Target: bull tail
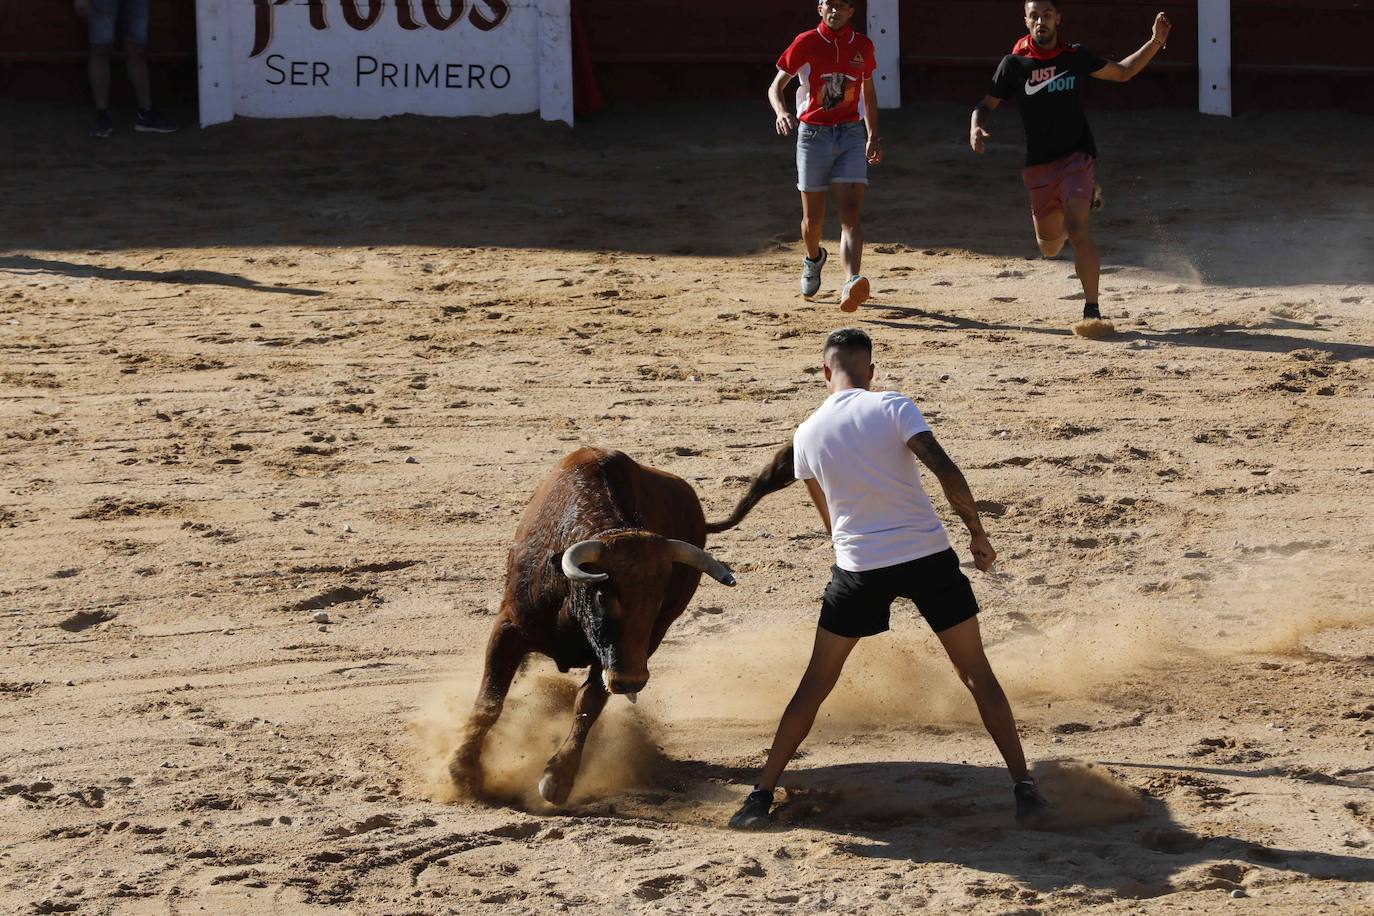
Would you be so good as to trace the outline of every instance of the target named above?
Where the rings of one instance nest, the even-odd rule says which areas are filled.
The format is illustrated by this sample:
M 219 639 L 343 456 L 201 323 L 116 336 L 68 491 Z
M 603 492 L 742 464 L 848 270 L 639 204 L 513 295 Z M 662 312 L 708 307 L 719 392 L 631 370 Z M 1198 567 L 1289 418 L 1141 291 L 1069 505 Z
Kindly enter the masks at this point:
M 770 462 L 754 479 L 734 510 L 726 519 L 706 524 L 706 533 L 719 533 L 730 529 L 738 525 L 759 501 L 766 496 L 783 489 L 795 482 L 794 459 L 793 445 L 788 444 L 774 455 Z

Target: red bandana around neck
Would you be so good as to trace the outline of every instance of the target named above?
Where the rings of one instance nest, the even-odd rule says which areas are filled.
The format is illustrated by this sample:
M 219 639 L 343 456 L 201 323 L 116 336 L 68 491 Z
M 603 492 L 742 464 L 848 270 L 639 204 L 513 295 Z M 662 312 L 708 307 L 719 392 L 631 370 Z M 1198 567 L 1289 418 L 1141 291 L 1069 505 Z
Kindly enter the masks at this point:
M 1058 45 L 1051 49 L 1044 49 L 1035 43 L 1031 35 L 1027 34 L 1017 41 L 1013 47 L 1012 53 L 1019 56 L 1029 57 L 1036 60 L 1051 60 L 1068 50 L 1068 46 L 1061 39 Z

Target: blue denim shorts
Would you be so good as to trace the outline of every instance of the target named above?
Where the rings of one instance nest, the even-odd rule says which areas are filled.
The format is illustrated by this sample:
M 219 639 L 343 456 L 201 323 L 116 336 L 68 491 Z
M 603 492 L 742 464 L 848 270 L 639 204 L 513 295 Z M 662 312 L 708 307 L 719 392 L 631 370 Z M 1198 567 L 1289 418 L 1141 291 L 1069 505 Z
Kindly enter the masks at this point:
M 117 25 L 122 39 L 143 45 L 147 45 L 149 14 L 149 0 L 91 0 L 91 11 L 88 22 L 88 41 L 94 45 L 111 45 L 115 44 Z
M 806 192 L 826 191 L 832 183 L 868 183 L 866 154 L 867 130 L 862 120 L 830 126 L 801 123 L 798 130 L 797 147 L 798 190 Z

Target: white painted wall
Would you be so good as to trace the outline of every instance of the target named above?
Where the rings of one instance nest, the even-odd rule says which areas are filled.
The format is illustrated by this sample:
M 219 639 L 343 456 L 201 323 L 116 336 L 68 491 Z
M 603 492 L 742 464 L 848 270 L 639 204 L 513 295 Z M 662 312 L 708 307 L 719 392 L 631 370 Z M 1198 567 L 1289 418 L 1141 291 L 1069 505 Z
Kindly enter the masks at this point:
M 233 103 L 232 58 L 229 22 L 229 0 L 199 0 L 197 7 L 197 52 L 199 76 L 199 112 L 202 127 L 229 121 L 234 116 Z
M 573 81 L 571 0 L 539 0 L 538 54 L 539 68 L 539 109 L 543 120 L 562 121 L 571 126 L 574 118 L 573 104 L 574 100 Z
M 1231 0 L 1198 0 L 1198 27 L 1199 111 L 1205 114 L 1232 116 L 1231 68 Z
M 867 35 L 874 44 L 877 69 L 874 78 L 880 108 L 897 108 L 901 106 L 900 67 L 900 23 L 899 0 L 868 0 L 868 14 Z
M 218 123 L 236 115 L 269 118 L 324 116 L 370 118 L 409 113 L 439 116 L 493 115 L 538 112 L 546 118 L 572 123 L 571 0 L 504 0 L 510 10 L 495 28 L 483 32 L 472 23 L 473 11 L 492 19 L 497 9 L 490 0 L 466 0 L 463 16 L 442 29 L 427 19 L 422 0 L 322 0 L 325 29 L 314 26 L 306 0 L 270 0 L 271 41 L 256 56 L 251 52 L 262 35 L 255 0 L 197 0 L 197 16 L 202 124 Z M 366 16 L 374 10 L 379 14 L 366 28 L 354 28 L 343 16 L 344 3 Z M 446 20 L 454 9 L 454 0 L 439 0 L 434 9 Z

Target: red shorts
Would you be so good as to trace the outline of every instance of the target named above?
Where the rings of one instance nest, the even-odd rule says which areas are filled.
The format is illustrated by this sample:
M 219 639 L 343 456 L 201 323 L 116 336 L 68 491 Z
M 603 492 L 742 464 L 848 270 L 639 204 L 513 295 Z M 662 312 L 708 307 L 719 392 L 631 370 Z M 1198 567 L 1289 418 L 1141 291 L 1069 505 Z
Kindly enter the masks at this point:
M 1082 152 L 1075 152 L 1063 158 L 1047 163 L 1026 167 L 1023 171 L 1023 182 L 1031 193 L 1033 218 L 1040 220 L 1062 209 L 1067 201 L 1074 198 L 1092 199 L 1094 180 L 1094 158 Z

